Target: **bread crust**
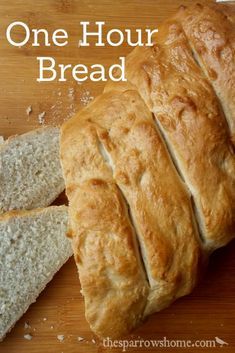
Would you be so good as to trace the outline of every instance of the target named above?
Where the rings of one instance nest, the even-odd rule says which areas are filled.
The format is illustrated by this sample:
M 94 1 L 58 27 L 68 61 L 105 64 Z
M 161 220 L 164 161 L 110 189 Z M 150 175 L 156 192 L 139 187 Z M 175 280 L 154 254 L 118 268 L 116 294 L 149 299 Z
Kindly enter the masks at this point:
M 60 205 L 62 206 L 51 206 L 44 208 L 38 208 L 31 210 L 14 210 L 8 211 L 2 214 L 0 214 L 0 221 L 6 221 L 12 218 L 13 217 L 31 217 L 38 214 L 42 213 L 49 213 L 54 210 L 64 210 L 64 211 L 68 210 L 68 207 L 64 205 Z
M 151 47 L 139 47 L 129 54 L 126 60 L 126 75 L 128 80 L 139 92 L 154 115 L 163 135 L 167 142 L 173 158 L 194 199 L 195 209 L 201 232 L 205 240 L 207 249 L 211 251 L 226 244 L 235 236 L 235 166 L 234 149 L 229 137 L 229 132 L 217 98 L 211 86 L 196 63 L 192 54 L 185 35 L 180 24 L 174 19 L 166 22 L 160 27 L 155 39 L 156 43 Z M 105 91 L 112 90 L 119 85 L 110 81 Z
M 61 147 L 61 159 L 67 187 L 66 191 L 69 199 L 69 235 L 72 239 L 75 259 L 79 272 L 79 276 L 85 301 L 85 315 L 92 329 L 98 336 L 115 338 L 126 334 L 141 322 L 143 311 L 146 303 L 148 291 L 148 285 L 138 251 L 134 235 L 134 231 L 128 218 L 128 212 L 123 198 L 113 180 L 111 171 L 104 161 L 99 152 L 99 143 L 96 128 L 93 124 L 84 121 L 82 114 L 77 116 L 62 126 Z
M 200 4 L 196 4 L 188 8 L 185 7 L 180 10 L 176 16 L 176 18 L 182 25 L 195 56 L 208 79 L 213 86 L 222 106 L 227 119 L 233 141 L 235 144 L 235 30 L 234 17 L 227 12 L 224 6 L 204 6 Z

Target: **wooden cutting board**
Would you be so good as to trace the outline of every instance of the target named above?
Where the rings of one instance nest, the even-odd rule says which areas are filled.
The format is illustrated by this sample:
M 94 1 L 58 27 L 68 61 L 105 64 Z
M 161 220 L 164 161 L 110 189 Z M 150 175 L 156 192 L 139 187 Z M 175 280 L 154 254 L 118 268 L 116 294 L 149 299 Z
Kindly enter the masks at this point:
M 1 0 L 0 8 L 0 134 L 6 138 L 11 135 L 25 132 L 40 126 L 38 115 L 45 111 L 45 124 L 59 124 L 71 116 L 102 91 L 103 84 L 88 82 L 79 85 L 70 78 L 67 82 L 39 83 L 36 80 L 38 72 L 37 56 L 54 56 L 58 63 L 72 64 L 83 63 L 87 65 L 100 63 L 107 67 L 118 61 L 118 57 L 125 55 L 132 49 L 126 45 L 113 48 L 109 46 L 98 48 L 93 45 L 88 48 L 78 48 L 77 43 L 81 36 L 80 21 L 106 21 L 106 30 L 113 28 L 125 29 L 123 28 L 156 28 L 160 22 L 173 13 L 181 3 L 188 5 L 194 2 L 189 0 L 149 0 L 145 1 L 103 0 L 99 1 L 91 0 Z M 185 352 L 209 351 L 235 352 L 235 241 L 227 247 L 216 252 L 211 258 L 208 270 L 198 286 L 191 295 L 179 300 L 169 308 L 152 316 L 127 339 L 161 340 L 166 336 L 166 340 L 213 340 L 216 336 L 229 344 L 221 348 L 199 348 L 184 349 Z M 59 272 L 23 317 L 15 326 L 0 346 L 0 353 L 47 353 L 108 352 L 107 348 L 93 336 L 85 320 L 83 300 L 80 293 L 80 286 L 74 262 L 72 258 Z M 64 48 L 52 47 L 33 47 L 29 44 L 21 48 L 11 47 L 5 38 L 5 30 L 10 23 L 17 20 L 26 22 L 30 28 L 47 28 L 51 34 L 56 28 L 64 28 L 69 32 L 70 44 Z M 158 351 L 176 352 L 183 349 L 169 348 L 154 348 Z M 133 352 L 145 352 L 148 348 L 129 348 Z M 32 336 L 32 340 L 28 341 L 23 336 L 29 332 Z M 28 106 L 32 106 L 32 113 L 28 116 L 26 112 Z M 63 335 L 64 339 L 61 343 L 56 336 Z M 61 197 L 58 202 L 64 202 L 65 198 Z M 19 39 L 22 33 L 16 33 Z M 121 352 L 121 348 L 112 350 Z M 78 337 L 84 339 L 79 342 Z

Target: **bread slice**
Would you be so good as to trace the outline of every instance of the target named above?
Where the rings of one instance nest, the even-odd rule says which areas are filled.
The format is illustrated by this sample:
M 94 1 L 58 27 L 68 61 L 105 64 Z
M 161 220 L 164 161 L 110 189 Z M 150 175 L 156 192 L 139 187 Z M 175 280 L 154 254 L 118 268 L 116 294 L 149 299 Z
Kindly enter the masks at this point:
M 31 209 L 39 207 L 46 207 L 64 190 L 64 183 L 59 158 L 59 129 L 55 127 L 45 127 L 22 135 L 13 137 L 0 144 L 0 213 L 10 210 L 17 209 Z
M 67 206 L 53 206 L 47 208 L 30 211 L 12 211 L 0 216 L 0 340 L 2 340 L 7 332 L 12 328 L 15 323 L 24 313 L 28 308 L 30 304 L 34 302 L 39 294 L 54 275 L 72 254 L 71 247 L 69 239 L 65 235 L 67 228 Z

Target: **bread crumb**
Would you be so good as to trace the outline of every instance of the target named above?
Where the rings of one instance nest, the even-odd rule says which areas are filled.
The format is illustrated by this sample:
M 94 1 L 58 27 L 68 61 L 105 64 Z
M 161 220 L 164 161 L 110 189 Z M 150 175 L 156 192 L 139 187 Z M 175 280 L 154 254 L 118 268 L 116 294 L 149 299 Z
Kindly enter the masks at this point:
M 45 110 L 44 112 L 40 113 L 38 116 L 39 125 L 40 124 L 44 124 L 45 123 L 45 119 L 44 118 L 46 114 Z
M 32 106 L 31 105 L 27 107 L 26 110 L 26 114 L 29 116 L 31 114 L 32 110 Z
M 32 335 L 28 334 L 25 334 L 24 337 L 26 340 L 32 340 Z
M 57 335 L 57 339 L 61 342 L 64 341 L 64 335 Z
M 53 329 L 54 329 L 54 326 L 52 324 L 50 328 Z
M 47 321 L 47 318 L 45 317 L 44 316 L 43 321 Z
M 93 344 L 97 344 L 96 343 L 95 339 L 93 339 L 91 340 Z
M 91 96 L 89 91 L 87 90 L 83 92 L 82 93 L 80 97 L 80 102 L 83 103 L 81 104 L 85 106 L 89 104 L 94 98 L 95 97 Z
M 82 337 L 78 336 L 77 340 L 78 338 L 78 341 L 83 341 L 85 339 Z
M 30 322 L 25 322 L 24 325 L 24 329 L 30 329 L 31 327 L 29 323 Z
M 74 100 L 74 95 L 75 91 L 74 88 L 72 88 L 72 87 L 68 89 L 68 96 L 70 100 Z

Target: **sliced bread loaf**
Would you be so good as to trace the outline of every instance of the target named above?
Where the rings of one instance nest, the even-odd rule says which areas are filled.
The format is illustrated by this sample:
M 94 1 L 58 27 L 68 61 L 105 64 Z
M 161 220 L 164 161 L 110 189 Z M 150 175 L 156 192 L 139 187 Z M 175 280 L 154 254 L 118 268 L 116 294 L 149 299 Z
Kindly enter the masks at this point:
M 64 183 L 59 158 L 59 128 L 53 127 L 45 127 L 25 134 L 9 138 L 8 140 L 0 144 L 0 213 L 10 210 L 17 209 L 31 209 L 39 207 L 46 207 L 64 190 Z
M 39 209 L 31 211 L 12 211 L 0 216 L 0 317 L 0 341 L 5 335 L 28 308 L 30 304 L 34 302 L 39 294 L 50 280 L 53 276 L 72 254 L 70 242 L 65 235 L 67 228 L 67 206 L 53 206 L 43 209 Z

